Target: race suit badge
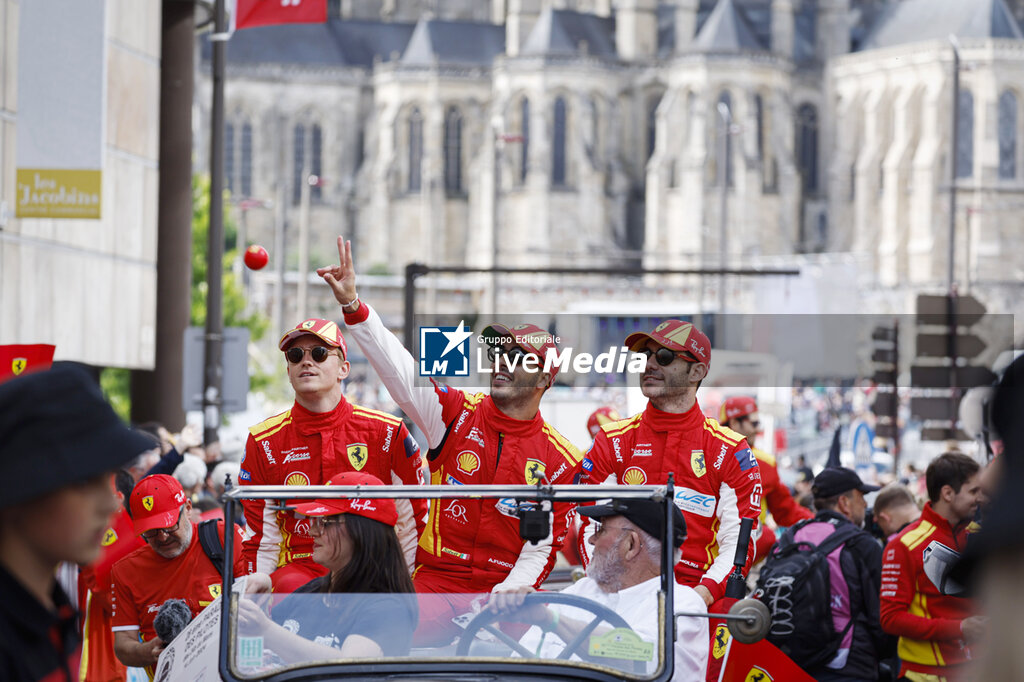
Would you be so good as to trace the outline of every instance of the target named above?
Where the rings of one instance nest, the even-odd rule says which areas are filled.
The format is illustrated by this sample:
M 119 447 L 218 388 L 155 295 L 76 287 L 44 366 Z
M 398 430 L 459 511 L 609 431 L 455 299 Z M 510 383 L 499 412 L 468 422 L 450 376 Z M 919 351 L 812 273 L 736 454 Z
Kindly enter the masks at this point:
M 368 446 L 364 443 L 354 443 L 347 446 L 347 455 L 350 463 L 356 471 L 361 471 L 365 465 L 368 458 Z
M 691 466 L 695 475 L 699 478 L 704 476 L 706 473 L 705 459 L 703 450 L 693 450 L 691 453 Z

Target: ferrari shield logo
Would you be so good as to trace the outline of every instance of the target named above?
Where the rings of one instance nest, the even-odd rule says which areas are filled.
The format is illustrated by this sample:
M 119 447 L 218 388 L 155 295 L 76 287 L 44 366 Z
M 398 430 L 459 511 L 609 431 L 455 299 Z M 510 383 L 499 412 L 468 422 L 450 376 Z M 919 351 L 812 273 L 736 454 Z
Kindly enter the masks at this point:
M 222 591 L 221 584 L 217 583 L 209 585 L 209 592 L 214 599 L 218 598 L 221 594 Z
M 147 511 L 151 511 L 154 505 L 154 499 L 152 495 L 143 497 L 142 502 L 143 506 Z
M 545 464 L 539 460 L 531 458 L 527 460 L 524 470 L 526 485 L 538 485 L 545 481 Z
M 12 359 L 12 364 L 11 366 L 13 374 L 16 376 L 20 375 L 23 372 L 27 365 L 27 359 L 22 357 Z
M 367 462 L 368 454 L 368 446 L 364 443 L 354 443 L 347 446 L 347 455 L 350 463 L 356 471 L 361 471 Z
M 704 476 L 706 472 L 705 459 L 703 450 L 693 450 L 691 453 L 691 466 L 695 475 L 699 478 Z
M 117 541 L 118 537 L 116 533 L 113 528 L 108 528 L 105 533 L 101 544 L 103 547 L 107 547 L 113 544 Z
M 725 624 L 719 624 L 715 630 L 712 652 L 714 659 L 721 659 L 725 653 L 730 636 L 730 635 Z
M 773 682 L 773 677 L 765 670 L 758 666 L 753 666 L 745 678 L 743 682 Z

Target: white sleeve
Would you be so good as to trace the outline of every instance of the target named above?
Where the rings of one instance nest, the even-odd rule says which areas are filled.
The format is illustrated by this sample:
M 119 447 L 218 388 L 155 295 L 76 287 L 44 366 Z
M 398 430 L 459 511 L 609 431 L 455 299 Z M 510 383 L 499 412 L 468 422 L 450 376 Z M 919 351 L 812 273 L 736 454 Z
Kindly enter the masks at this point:
M 272 573 L 278 568 L 281 555 L 281 544 L 283 539 L 277 519 L 277 511 L 270 509 L 270 505 L 265 505 L 263 512 L 262 535 L 256 556 L 256 571 L 268 574 Z
M 675 668 L 672 680 L 705 680 L 709 651 L 709 630 L 707 618 L 681 616 L 676 618 L 676 639 L 674 648 Z M 703 600 L 693 589 L 677 585 L 675 591 L 674 610 L 695 613 L 706 613 L 707 609 Z
M 367 308 L 367 318 L 363 322 L 347 325 L 348 330 L 384 384 L 392 398 L 400 407 L 426 435 L 429 449 L 440 444 L 446 430 L 442 417 L 442 407 L 432 386 L 415 386 L 416 362 L 410 353 L 384 325 L 376 311 L 365 303 L 359 303 Z
M 534 586 L 550 559 L 553 539 L 550 531 L 546 538 L 535 545 L 530 542 L 525 542 L 515 563 L 505 580 L 492 587 L 492 593 L 524 586 Z
M 703 577 L 708 578 L 716 582 L 721 582 L 729 576 L 733 568 L 740 527 L 740 521 L 737 500 L 735 490 L 724 482 L 720 485 L 719 502 L 716 511 L 716 515 L 719 521 L 719 526 L 716 536 L 718 547 L 718 553 L 713 563 L 705 573 Z
M 395 528 L 410 574 L 415 567 L 415 559 L 418 540 L 418 531 L 411 501 L 407 499 L 399 499 L 395 501 L 398 514 L 398 518 Z M 393 471 L 391 485 L 405 485 L 404 481 Z

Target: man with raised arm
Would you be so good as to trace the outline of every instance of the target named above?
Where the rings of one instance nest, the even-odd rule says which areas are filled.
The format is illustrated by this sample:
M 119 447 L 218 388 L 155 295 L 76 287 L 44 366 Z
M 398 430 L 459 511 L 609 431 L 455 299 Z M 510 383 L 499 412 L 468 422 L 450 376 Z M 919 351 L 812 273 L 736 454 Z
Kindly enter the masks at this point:
M 487 354 L 493 363 L 489 394 L 465 392 L 436 382 L 428 386 L 415 385 L 416 361 L 383 324 L 376 312 L 358 298 L 350 243 L 338 237 L 339 265 L 317 269 L 342 306 L 347 327 L 394 399 L 427 436 L 429 450 L 427 458 L 433 485 L 573 483 L 579 471 L 583 454 L 544 420 L 539 411 L 540 400 L 552 383 L 557 370 L 541 371 L 547 351 L 556 349 L 551 334 L 533 325 L 506 326 L 494 324 L 483 331 L 492 342 Z M 460 629 L 451 620 L 469 611 L 472 598 L 459 595 L 492 592 L 499 604 L 509 592 L 523 586 L 539 586 L 549 573 L 575 508 L 569 504 L 554 505 L 550 536 L 535 545 L 520 538 L 516 504 L 508 500 L 461 498 L 431 501 L 427 526 L 419 541 L 414 584 L 418 593 L 432 595 L 421 601 L 420 625 L 413 642 L 421 647 L 448 643 Z

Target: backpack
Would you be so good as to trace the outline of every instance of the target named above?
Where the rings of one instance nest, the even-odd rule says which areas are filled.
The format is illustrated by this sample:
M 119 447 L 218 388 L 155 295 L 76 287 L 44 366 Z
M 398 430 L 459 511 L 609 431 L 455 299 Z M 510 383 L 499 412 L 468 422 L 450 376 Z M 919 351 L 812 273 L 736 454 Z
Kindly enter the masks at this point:
M 209 519 L 198 524 L 198 534 L 200 543 L 204 552 L 223 577 L 224 572 L 225 550 L 218 531 L 218 519 Z
M 795 533 L 809 523 L 822 522 L 809 519 L 799 523 L 783 535 L 768 556 L 761 570 L 754 596 L 765 604 L 771 613 L 771 624 L 766 639 L 781 650 L 792 660 L 807 671 L 832 661 L 855 619 L 852 616 L 842 631 L 836 631 L 832 615 L 831 572 L 827 556 L 857 534 L 860 530 L 851 523 L 829 521 L 835 528 L 819 545 L 795 540 Z

